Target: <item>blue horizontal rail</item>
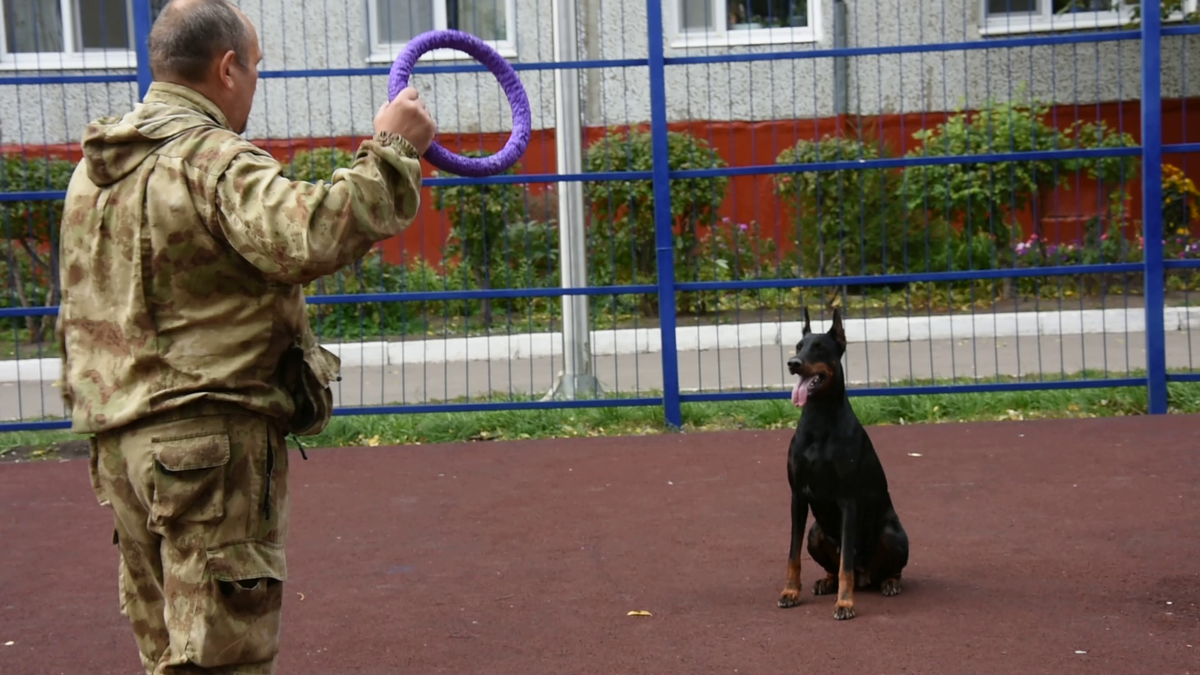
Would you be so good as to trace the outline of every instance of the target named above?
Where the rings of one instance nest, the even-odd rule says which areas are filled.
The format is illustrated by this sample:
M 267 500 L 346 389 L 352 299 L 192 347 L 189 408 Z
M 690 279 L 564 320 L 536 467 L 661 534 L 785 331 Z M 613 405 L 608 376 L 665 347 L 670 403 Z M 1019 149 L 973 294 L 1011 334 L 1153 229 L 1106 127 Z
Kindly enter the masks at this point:
M 1177 26 L 1165 27 L 1161 29 L 1161 35 L 1165 37 L 1170 36 L 1200 35 L 1200 25 L 1184 25 L 1182 26 Z
M 1139 146 L 1116 148 L 1078 149 L 938 156 L 921 155 L 912 157 L 822 162 L 760 165 L 669 171 L 670 179 L 690 179 L 735 176 L 765 175 L 811 171 L 822 172 L 986 163 L 1047 161 L 1111 157 L 1135 157 L 1143 154 Z M 424 179 L 423 186 L 445 186 L 491 184 L 533 184 L 567 182 L 652 180 L 652 171 L 613 171 L 604 172 L 565 174 L 521 174 L 494 176 L 485 178 L 435 177 Z M 31 191 L 27 192 L 0 192 L 0 202 L 58 200 L 65 198 L 64 191 Z M 1191 152 L 1188 148 L 1178 152 Z
M 909 157 L 862 160 L 847 160 L 794 164 L 757 165 L 706 169 L 672 170 L 669 175 L 673 179 L 685 179 L 776 174 L 785 173 L 881 169 L 927 166 L 1046 161 L 1110 157 L 1135 157 L 1143 154 L 1139 145 L 1119 148 L 1076 149 L 938 156 L 921 155 Z
M 1170 154 L 1200 153 L 1200 143 L 1182 143 L 1180 144 L 1167 144 L 1163 146 L 1163 154 Z
M 1128 30 L 1102 33 L 1074 33 L 1057 35 L 950 42 L 826 49 L 776 51 L 757 53 L 742 53 L 664 58 L 665 65 L 711 64 L 777 60 L 813 59 L 876 55 L 1006 49 L 1027 47 L 1140 40 L 1140 31 Z M 0 78 L 0 85 L 33 85 L 138 82 L 136 73 L 94 75 L 48 75 L 12 76 Z M 572 70 L 614 68 L 649 67 L 649 59 L 637 58 L 522 63 L 514 60 L 511 64 L 516 71 Z M 388 76 L 391 67 L 380 67 L 277 70 L 261 71 L 258 76 L 264 79 L 283 79 Z M 473 63 L 415 66 L 413 74 L 442 74 L 488 72 L 483 65 Z M 1186 26 L 1162 30 L 1164 35 L 1195 35 L 1200 27 Z
M 116 83 L 137 82 L 137 75 L 132 74 L 74 75 L 48 75 L 8 76 L 0 77 L 0 86 L 49 85 L 81 84 Z
M 359 304 L 383 302 L 413 302 L 490 299 L 585 296 L 609 296 L 657 293 L 657 286 L 652 284 L 636 285 L 580 287 L 568 289 L 559 287 L 444 291 L 422 291 L 383 293 L 337 294 L 308 296 L 307 300 L 308 304 L 319 305 Z
M 1053 45 L 1083 44 L 1140 40 L 1140 31 L 1114 31 L 1105 33 L 1094 34 L 1090 33 L 995 39 L 941 43 L 924 43 L 844 48 L 778 51 L 679 57 L 664 58 L 666 66 L 679 65 L 737 63 L 744 62 L 831 58 L 880 55 L 1005 49 Z
M 552 62 L 537 62 L 523 63 L 513 60 L 509 64 L 517 71 L 576 70 L 614 68 L 649 67 L 648 59 L 609 59 L 607 60 L 587 60 Z M 391 66 L 378 67 L 321 69 L 298 69 L 262 71 L 258 75 L 264 79 L 322 78 L 347 77 L 389 76 Z M 454 74 L 488 72 L 485 66 L 474 63 L 449 65 L 418 65 L 413 68 L 413 74 Z
M 809 278 L 780 278 L 714 282 L 677 282 L 674 287 L 679 291 L 747 290 L 777 288 L 823 287 L 849 285 L 884 285 L 896 283 L 944 282 L 988 279 L 1019 278 L 1041 276 L 1061 276 L 1081 274 L 1102 274 L 1141 273 L 1144 269 L 1143 263 L 1120 263 L 1114 264 L 1073 265 L 1046 267 L 984 269 L 960 271 L 825 277 Z
M 635 398 L 613 398 L 541 401 L 446 403 L 428 404 L 406 404 L 338 407 L 333 410 L 334 417 L 459 412 L 478 412 L 520 410 L 576 409 L 587 408 L 641 407 L 662 405 L 663 397 L 639 397 Z M 65 420 L 49 420 L 0 422 L 0 433 L 61 430 L 69 430 L 72 422 Z
M 1164 259 L 1163 264 L 1164 268 L 1169 269 L 1200 269 L 1200 259 Z
M 1148 378 L 1115 378 L 1111 379 L 1039 381 L 950 385 L 908 386 L 848 388 L 847 393 L 852 397 L 865 397 L 1003 392 L 1109 388 L 1145 386 Z M 789 399 L 792 393 L 786 390 L 776 391 L 754 391 L 681 394 L 680 399 L 686 403 Z
M 873 286 L 900 283 L 931 283 L 972 280 L 1098 274 L 1140 273 L 1144 270 L 1141 262 L 1042 267 L 986 269 L 940 272 L 798 278 L 785 277 L 736 281 L 706 282 L 677 282 L 674 287 L 680 292 L 820 287 L 851 285 Z M 583 296 L 609 296 L 653 294 L 658 291 L 657 286 L 650 284 L 599 286 L 566 289 L 559 287 L 502 289 L 313 295 L 306 298 L 309 305 L 332 305 L 518 298 Z M 58 306 L 0 308 L 0 318 L 58 315 Z M 1200 260 L 1179 260 L 1166 262 L 1167 268 L 1200 268 Z
M 648 406 L 662 405 L 663 397 L 642 397 L 640 398 L 625 398 L 506 402 L 450 403 L 424 404 L 405 404 L 366 406 L 353 406 L 336 408 L 333 412 L 334 416 L 344 416 L 460 412 L 478 412 L 508 410 L 529 410 L 572 409 L 602 407 Z
M 1167 381 L 1182 382 L 1200 382 L 1200 373 L 1168 373 L 1166 376 Z

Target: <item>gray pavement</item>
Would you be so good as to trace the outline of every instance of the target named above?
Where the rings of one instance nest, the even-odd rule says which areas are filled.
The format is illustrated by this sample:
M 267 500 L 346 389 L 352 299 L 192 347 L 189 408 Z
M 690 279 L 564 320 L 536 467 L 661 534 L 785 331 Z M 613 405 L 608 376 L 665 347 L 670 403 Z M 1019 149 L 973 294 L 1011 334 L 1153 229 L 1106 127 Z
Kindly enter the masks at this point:
M 1088 368 L 1117 378 L 1126 371 L 1145 368 L 1144 334 L 1086 335 L 987 339 L 850 344 L 846 372 L 851 383 L 903 386 L 913 379 L 1006 375 L 1073 374 Z M 490 392 L 494 395 L 520 394 L 540 396 L 550 389 L 562 364 L 561 359 L 532 359 L 347 368 L 334 392 L 337 405 L 417 404 L 455 399 L 469 395 L 472 400 L 486 401 Z M 686 391 L 724 391 L 767 388 L 782 389 L 792 386 L 784 365 L 789 354 L 784 347 L 679 352 L 680 387 Z M 648 354 L 597 357 L 594 370 L 607 391 L 649 394 L 662 388 L 661 354 Z M 0 383 L 0 420 L 13 420 L 63 416 L 59 388 L 48 383 Z M 1188 332 L 1167 332 L 1168 367 L 1200 367 L 1200 334 L 1190 344 Z

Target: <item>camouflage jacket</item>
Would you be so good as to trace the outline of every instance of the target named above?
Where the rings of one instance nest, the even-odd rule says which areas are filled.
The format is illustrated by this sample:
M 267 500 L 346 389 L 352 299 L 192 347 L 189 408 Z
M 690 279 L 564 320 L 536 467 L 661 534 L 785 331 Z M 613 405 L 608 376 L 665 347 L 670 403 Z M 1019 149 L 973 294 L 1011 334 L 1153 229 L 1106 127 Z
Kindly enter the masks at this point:
M 284 377 L 296 365 L 280 366 L 286 355 L 298 353 L 322 386 L 336 376 L 339 363 L 332 354 L 319 348 L 308 321 L 302 286 L 365 255 L 376 242 L 397 235 L 416 217 L 421 181 L 419 158 L 411 143 L 383 132 L 362 143 L 351 167 L 334 172 L 331 183 L 294 182 L 281 175 L 282 166 L 267 153 L 233 132 L 217 106 L 186 87 L 154 82 L 143 102 L 125 116 L 98 119 L 87 127 L 82 141 L 83 159 L 74 172 L 67 191 L 60 243 L 61 305 L 56 330 L 63 357 L 63 395 L 76 433 L 95 433 L 119 427 L 144 416 L 201 400 L 231 403 L 290 422 L 297 405 Z

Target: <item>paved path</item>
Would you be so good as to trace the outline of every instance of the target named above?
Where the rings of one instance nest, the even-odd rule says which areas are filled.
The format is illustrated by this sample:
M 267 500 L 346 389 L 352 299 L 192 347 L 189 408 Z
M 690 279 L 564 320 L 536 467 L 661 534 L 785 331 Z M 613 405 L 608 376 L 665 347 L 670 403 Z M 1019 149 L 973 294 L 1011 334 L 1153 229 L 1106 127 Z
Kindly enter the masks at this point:
M 851 383 L 906 385 L 911 379 L 1008 375 L 1079 373 L 1084 368 L 1109 372 L 1113 378 L 1128 370 L 1145 368 L 1144 334 L 1134 332 L 1127 335 L 1089 335 L 960 340 L 850 344 L 847 371 Z M 488 392 L 544 395 L 553 385 L 555 376 L 562 366 L 562 359 L 532 359 L 347 368 L 334 394 L 338 405 L 354 406 L 437 401 L 467 396 L 486 399 Z M 784 365 L 791 349 L 777 346 L 748 349 L 728 349 L 680 353 L 680 380 L 682 389 L 711 391 L 750 388 L 784 389 L 792 385 Z M 599 357 L 594 368 L 606 390 L 632 393 L 662 390 L 661 357 L 658 353 Z M 60 416 L 63 411 L 58 389 L 52 385 L 0 383 L 0 417 L 6 420 L 36 418 L 43 415 Z M 1190 351 L 1188 332 L 1167 332 L 1168 366 L 1200 368 L 1200 335 L 1191 338 Z
M 891 599 L 865 590 L 856 594 L 857 619 L 834 622 L 832 597 L 804 596 L 801 606 L 783 611 L 774 604 L 784 581 L 789 502 L 782 458 L 789 434 L 755 432 L 317 451 L 290 454 L 292 519 L 279 672 L 297 675 L 324 673 L 961 673 L 1194 673 L 1200 669 L 1200 511 L 1199 418 L 1175 417 L 881 427 L 871 431 L 913 548 L 904 593 Z M 0 464 L 0 672 L 13 675 L 134 674 L 139 666 L 128 622 L 118 614 L 112 522 L 92 495 L 83 460 L 62 463 Z M 819 575 L 807 554 L 802 564 L 805 590 Z M 631 610 L 648 610 L 651 617 L 628 617 Z

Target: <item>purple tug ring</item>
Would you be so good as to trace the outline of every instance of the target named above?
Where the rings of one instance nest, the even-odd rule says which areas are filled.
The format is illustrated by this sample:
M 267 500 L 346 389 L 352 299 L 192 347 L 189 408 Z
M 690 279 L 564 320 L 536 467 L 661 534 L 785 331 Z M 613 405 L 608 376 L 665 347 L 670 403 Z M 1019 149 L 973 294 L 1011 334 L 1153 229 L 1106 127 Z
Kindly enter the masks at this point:
M 482 64 L 497 77 L 509 101 L 513 117 L 513 129 L 504 147 L 496 154 L 478 158 L 472 158 L 452 153 L 435 141 L 430 146 L 424 156 L 432 165 L 449 173 L 464 177 L 484 177 L 498 175 L 513 166 L 525 152 L 531 135 L 531 109 L 525 90 L 516 72 L 504 58 L 482 40 L 472 34 L 455 30 L 437 30 L 424 33 L 414 38 L 398 56 L 390 71 L 388 99 L 392 100 L 406 87 L 415 64 L 422 55 L 434 49 L 453 49 L 470 55 Z

